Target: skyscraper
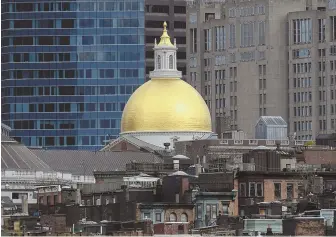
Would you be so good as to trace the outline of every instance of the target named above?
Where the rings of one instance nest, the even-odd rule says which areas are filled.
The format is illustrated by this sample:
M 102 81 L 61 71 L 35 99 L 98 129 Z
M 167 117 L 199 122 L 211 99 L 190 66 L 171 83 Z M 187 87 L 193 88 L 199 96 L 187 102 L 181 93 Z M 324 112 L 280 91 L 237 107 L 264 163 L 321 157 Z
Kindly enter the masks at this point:
M 1 2 L 2 12 L 2 122 L 12 127 L 12 135 L 18 140 L 29 146 L 41 146 L 49 148 L 70 149 L 88 149 L 95 150 L 105 145 L 105 140 L 115 138 L 120 133 L 120 121 L 123 109 L 129 97 L 137 87 L 145 81 L 144 8 L 144 2 L 140 0 L 73 1 L 68 0 L 52 1 L 37 1 L 33 0 L 13 1 L 5 0 Z
M 229 0 L 222 3 L 207 1 L 190 1 L 187 10 L 187 40 L 189 44 L 187 55 L 189 62 L 187 69 L 187 81 L 200 92 L 210 108 L 213 125 L 219 135 L 228 130 L 243 130 L 250 139 L 254 137 L 255 126 L 260 116 L 282 116 L 287 122 L 288 114 L 288 56 L 287 45 L 288 41 L 287 26 L 287 16 L 290 12 L 306 10 L 306 0 L 276 0 L 272 1 L 266 0 L 237 1 Z

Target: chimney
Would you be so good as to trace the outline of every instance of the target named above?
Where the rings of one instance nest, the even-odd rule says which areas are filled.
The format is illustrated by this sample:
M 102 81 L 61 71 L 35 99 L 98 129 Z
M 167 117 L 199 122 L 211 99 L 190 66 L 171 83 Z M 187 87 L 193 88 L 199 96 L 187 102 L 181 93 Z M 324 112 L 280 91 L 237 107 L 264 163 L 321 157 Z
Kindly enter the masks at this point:
M 76 204 L 81 204 L 81 191 L 78 187 L 76 190 Z
M 28 196 L 25 194 L 21 196 L 22 206 L 22 213 L 27 214 L 28 214 Z
M 165 150 L 168 151 L 170 146 L 170 143 L 164 143 Z
M 121 187 L 123 190 L 126 203 L 127 202 L 129 202 L 129 190 L 127 186 L 128 185 L 122 185 Z

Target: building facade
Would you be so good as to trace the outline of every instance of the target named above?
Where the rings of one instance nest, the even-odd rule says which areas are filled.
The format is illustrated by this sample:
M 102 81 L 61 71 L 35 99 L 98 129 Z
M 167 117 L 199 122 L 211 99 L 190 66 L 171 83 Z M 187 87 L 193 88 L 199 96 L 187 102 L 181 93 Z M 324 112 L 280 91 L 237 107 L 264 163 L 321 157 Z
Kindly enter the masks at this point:
M 144 1 L 64 1 L 50 1 L 44 2 L 24 0 L 19 2 L 2 1 L 2 121 L 11 127 L 14 137 L 28 146 L 39 146 L 58 149 L 84 149 L 97 150 L 105 145 L 105 140 L 116 138 L 120 131 L 120 121 L 123 109 L 129 97 L 135 89 L 145 81 Z
M 149 72 L 154 70 L 154 54 L 153 50 L 155 38 L 159 41 L 162 31 L 162 22 L 166 20 L 168 27 L 170 36 L 176 39 L 177 46 L 179 50 L 177 53 L 177 69 L 182 72 L 183 77 L 181 78 L 185 80 L 186 70 L 186 5 L 186 1 L 182 0 L 163 0 L 159 1 L 153 0 L 145 0 L 145 26 L 146 60 L 146 70 L 147 80 L 149 80 Z
M 308 11 L 291 12 L 288 16 L 288 36 L 289 76 L 288 80 L 289 92 L 289 123 L 290 133 L 296 133 L 296 136 L 301 139 L 310 139 L 315 138 L 319 134 L 329 134 L 334 132 L 336 127 L 336 86 L 336 78 L 335 74 L 336 66 L 336 46 L 334 45 L 336 40 L 336 11 L 335 1 L 319 1 L 318 4 L 310 5 Z

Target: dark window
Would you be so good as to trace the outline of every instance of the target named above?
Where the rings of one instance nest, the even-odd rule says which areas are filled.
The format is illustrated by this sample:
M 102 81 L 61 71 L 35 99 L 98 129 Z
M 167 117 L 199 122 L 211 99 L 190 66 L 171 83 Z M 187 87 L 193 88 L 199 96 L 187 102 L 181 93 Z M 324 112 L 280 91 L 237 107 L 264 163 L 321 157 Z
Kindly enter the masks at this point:
M 61 27 L 64 28 L 74 28 L 74 20 L 72 19 L 63 19 L 61 22 Z
M 239 196 L 244 197 L 246 196 L 246 183 L 240 183 Z
M 164 13 L 169 14 L 169 6 L 161 5 L 146 5 L 146 12 L 159 13 Z
M 186 22 L 182 21 L 175 21 L 174 24 L 174 28 L 179 29 L 186 29 Z
M 186 52 L 177 52 L 177 60 L 182 59 L 186 59 Z
M 55 44 L 53 42 L 53 37 L 51 36 L 41 36 L 39 37 L 38 38 L 38 44 L 41 45 L 51 45 Z
M 66 137 L 66 143 L 68 146 L 71 145 L 75 145 L 75 137 Z
M 63 10 L 61 11 L 70 11 L 71 10 L 70 7 L 70 2 L 63 2 L 62 5 L 61 9 Z
M 159 37 L 151 36 L 146 36 L 145 40 L 146 38 L 146 43 L 154 43 L 155 41 L 156 38 L 158 42 L 160 38 Z M 153 51 L 152 48 L 151 51 Z
M 106 120 L 108 119 L 104 120 L 100 120 L 100 128 L 110 128 L 110 120 Z
M 281 183 L 274 183 L 274 197 L 277 201 L 277 199 L 281 199 Z
M 186 37 L 175 37 L 176 39 L 176 43 L 179 44 L 186 44 Z
M 34 7 L 32 6 L 34 6 L 33 3 L 16 3 L 16 12 L 32 12 Z
M 174 6 L 174 13 L 185 14 L 186 14 L 186 7 L 184 6 Z
M 154 51 L 146 51 L 146 58 L 153 59 L 154 57 Z
M 254 197 L 256 192 L 256 187 L 255 183 L 249 183 L 249 197 Z
M 19 193 L 12 193 L 12 199 L 19 199 Z
M 45 145 L 48 146 L 54 146 L 55 144 L 55 138 L 53 137 L 45 137 Z
M 60 45 L 70 45 L 70 36 L 62 36 L 58 39 L 61 39 L 59 41 Z
M 15 20 L 14 23 L 14 28 L 32 28 L 32 21 L 30 20 Z
M 19 45 L 33 45 L 33 37 L 14 37 L 13 42 L 13 44 L 14 46 Z
M 292 183 L 288 183 L 287 186 L 287 199 L 292 199 L 293 197 L 293 190 L 294 192 L 293 188 L 293 184 Z
M 55 109 L 55 105 L 53 104 L 45 104 L 45 112 L 56 112 Z
M 145 27 L 150 28 L 161 28 L 163 27 L 163 23 L 160 21 L 146 21 L 145 26 Z M 167 22 L 167 27 L 169 30 L 169 22 Z
M 60 86 L 59 89 L 59 95 L 75 95 L 75 87 L 71 86 Z

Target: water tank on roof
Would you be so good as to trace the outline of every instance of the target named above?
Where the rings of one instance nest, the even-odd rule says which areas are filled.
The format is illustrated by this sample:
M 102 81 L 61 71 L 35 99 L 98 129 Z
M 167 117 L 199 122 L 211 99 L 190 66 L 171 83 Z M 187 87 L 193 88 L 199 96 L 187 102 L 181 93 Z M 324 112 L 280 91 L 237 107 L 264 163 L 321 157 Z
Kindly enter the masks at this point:
M 287 130 L 287 124 L 285 120 L 280 116 L 261 116 L 258 121 L 255 127 L 255 138 L 257 139 L 278 140 L 286 140 L 288 139 Z

